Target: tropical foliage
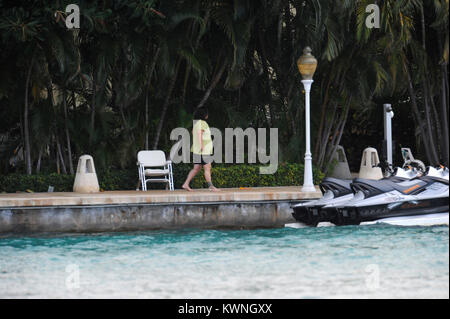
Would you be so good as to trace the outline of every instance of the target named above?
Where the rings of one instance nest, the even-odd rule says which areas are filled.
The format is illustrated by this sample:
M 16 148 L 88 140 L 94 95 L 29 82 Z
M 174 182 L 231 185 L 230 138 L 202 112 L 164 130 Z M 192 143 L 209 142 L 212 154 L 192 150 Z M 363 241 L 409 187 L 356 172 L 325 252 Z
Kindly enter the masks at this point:
M 275 174 L 259 174 L 259 165 L 251 165 L 245 164 L 230 166 L 223 164 L 213 166 L 212 177 L 216 186 L 223 188 L 231 187 L 236 188 L 241 188 L 273 186 L 301 186 L 303 183 L 303 178 L 304 168 L 302 164 L 285 164 L 281 165 Z M 6 175 L 0 175 L 0 192 L 47 192 L 50 185 L 55 192 L 71 192 L 73 189 L 74 179 L 74 175 L 60 174 L 55 173 L 30 175 L 13 173 Z M 136 169 L 129 169 L 117 171 L 98 171 L 99 186 L 103 191 L 114 190 L 134 190 L 139 187 Z M 180 164 L 174 166 L 174 178 L 175 188 L 180 188 L 192 166 L 188 164 Z M 206 188 L 207 185 L 203 176 L 203 171 L 194 178 L 190 185 L 195 188 Z M 314 168 L 314 184 L 320 183 L 324 176 L 320 171 Z M 166 186 L 162 183 L 149 183 L 147 187 L 155 189 L 162 189 Z
M 449 163 L 448 125 L 448 0 L 342 0 L 180 0 L 176 1 L 112 0 L 80 2 L 80 28 L 68 30 L 65 21 L 68 16 L 64 8 L 74 1 L 14 1 L 0 0 L 0 173 L 5 174 L 14 170 L 23 173 L 55 172 L 73 174 L 78 156 L 86 153 L 94 156 L 96 166 L 102 169 L 121 169 L 135 167 L 135 154 L 142 149 L 171 149 L 170 132 L 175 127 L 189 127 L 194 109 L 206 105 L 210 111 L 209 125 L 222 129 L 226 127 L 279 127 L 280 162 L 303 162 L 304 146 L 304 97 L 296 62 L 304 47 L 310 46 L 318 61 L 312 92 L 312 147 L 314 165 L 326 172 L 330 166 L 332 154 L 339 143 L 351 151 L 346 156 L 359 158 L 371 135 L 382 136 L 382 128 L 372 125 L 383 103 L 391 103 L 395 109 L 408 109 L 409 120 L 399 120 L 408 133 L 406 143 L 428 164 Z M 367 5 L 377 3 L 380 9 L 380 28 L 366 28 Z M 354 148 L 356 138 L 362 148 Z

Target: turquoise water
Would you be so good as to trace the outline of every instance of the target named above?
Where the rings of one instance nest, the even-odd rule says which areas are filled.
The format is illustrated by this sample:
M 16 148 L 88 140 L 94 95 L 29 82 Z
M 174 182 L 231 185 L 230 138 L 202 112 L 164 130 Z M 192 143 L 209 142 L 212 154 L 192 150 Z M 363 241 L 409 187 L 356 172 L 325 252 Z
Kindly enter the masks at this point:
M 330 227 L 296 229 L 290 228 L 251 230 L 203 230 L 157 231 L 133 233 L 79 234 L 34 237 L 0 238 L 0 298 L 449 298 L 449 230 L 448 226 L 424 227 L 405 227 L 381 225 Z

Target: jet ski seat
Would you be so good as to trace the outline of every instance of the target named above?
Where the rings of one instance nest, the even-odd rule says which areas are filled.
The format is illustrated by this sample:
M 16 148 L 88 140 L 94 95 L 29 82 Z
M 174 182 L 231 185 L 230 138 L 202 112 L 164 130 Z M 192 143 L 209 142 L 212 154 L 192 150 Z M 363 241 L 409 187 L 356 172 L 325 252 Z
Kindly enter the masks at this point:
M 444 184 L 449 185 L 449 180 L 447 179 L 437 177 L 433 176 L 423 176 L 418 178 L 429 183 L 430 182 L 439 182 Z
M 404 181 L 409 180 L 408 178 L 395 176 L 391 176 L 389 177 L 381 179 L 384 180 L 389 180 L 395 183 L 400 183 Z
M 401 191 L 404 195 L 409 194 L 415 193 L 428 184 L 427 182 L 418 178 L 409 181 L 409 182 L 398 184 L 391 180 L 372 180 L 356 178 L 352 181 L 351 187 L 354 192 L 361 191 L 366 195 L 366 198 L 370 197 L 395 190 Z
M 319 186 L 323 194 L 327 191 L 332 191 L 335 197 L 339 197 L 348 194 L 352 193 L 351 185 L 352 181 L 353 180 L 348 180 L 338 179 L 330 177 L 325 177 Z

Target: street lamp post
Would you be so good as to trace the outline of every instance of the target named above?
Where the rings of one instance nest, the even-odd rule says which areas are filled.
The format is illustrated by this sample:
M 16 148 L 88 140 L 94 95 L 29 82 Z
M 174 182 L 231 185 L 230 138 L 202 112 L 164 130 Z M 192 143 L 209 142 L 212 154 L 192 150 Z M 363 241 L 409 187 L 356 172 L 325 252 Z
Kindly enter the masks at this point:
M 299 71 L 302 76 L 303 80 L 301 82 L 303 83 L 305 91 L 305 119 L 306 141 L 306 145 L 304 171 L 304 183 L 302 189 L 303 192 L 313 192 L 316 190 L 313 183 L 312 162 L 312 156 L 310 148 L 310 94 L 311 86 L 313 82 L 312 78 L 317 66 L 317 61 L 311 53 L 312 51 L 310 47 L 306 47 L 303 51 L 303 55 L 297 60 L 297 64 Z

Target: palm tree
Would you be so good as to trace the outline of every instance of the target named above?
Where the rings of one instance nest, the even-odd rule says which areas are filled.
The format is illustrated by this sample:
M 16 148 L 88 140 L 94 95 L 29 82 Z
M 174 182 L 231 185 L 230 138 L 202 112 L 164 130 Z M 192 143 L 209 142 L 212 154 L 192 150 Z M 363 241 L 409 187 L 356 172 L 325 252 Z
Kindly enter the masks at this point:
M 170 148 L 169 133 L 173 125 L 186 125 L 194 109 L 207 105 L 212 109 L 212 124 L 218 127 L 279 127 L 281 161 L 303 161 L 304 137 L 303 126 L 304 100 L 296 61 L 306 45 L 311 46 L 319 61 L 312 92 L 312 128 L 314 164 L 324 172 L 330 169 L 332 156 L 345 131 L 358 121 L 366 123 L 376 116 L 374 111 L 378 101 L 398 99 L 410 105 L 418 133 L 415 142 L 431 164 L 448 163 L 448 0 L 390 0 L 377 2 L 381 10 L 381 29 L 370 29 L 365 26 L 365 7 L 374 1 L 277 0 L 239 1 L 222 0 L 168 1 L 128 0 L 80 3 L 82 28 L 68 31 L 64 22 L 66 14 L 58 1 L 41 0 L 26 8 L 20 3 L 0 1 L 0 32 L 1 52 L 0 103 L 8 117 L 0 118 L 0 134 L 8 134 L 10 141 L 17 141 L 14 150 L 23 147 L 27 173 L 52 169 L 73 174 L 73 161 L 79 153 L 93 154 L 98 166 L 107 169 L 131 167 L 134 163 L 132 154 L 142 147 L 166 149 Z

